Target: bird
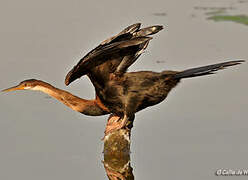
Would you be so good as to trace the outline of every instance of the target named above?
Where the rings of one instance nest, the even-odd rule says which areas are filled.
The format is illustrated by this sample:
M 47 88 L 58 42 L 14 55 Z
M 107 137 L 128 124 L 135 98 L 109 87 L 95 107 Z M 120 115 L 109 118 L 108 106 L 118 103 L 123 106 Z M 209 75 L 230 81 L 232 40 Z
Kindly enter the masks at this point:
M 125 28 L 119 33 L 107 39 L 102 42 L 95 48 L 91 51 L 84 57 L 82 59 L 86 71 L 82 70 L 81 69 L 80 74 L 75 73 L 70 76 L 71 80 L 82 76 L 87 72 L 88 77 L 94 81 L 94 78 L 98 79 L 99 84 L 102 85 L 100 81 L 106 82 L 112 78 L 112 71 L 119 75 L 125 72 L 129 66 L 133 64 L 144 51 L 147 47 L 150 40 L 152 39 L 150 35 L 155 34 L 163 29 L 163 26 L 159 25 L 149 26 L 151 27 L 140 28 L 142 23 L 135 23 Z M 104 106 L 97 94 L 94 100 L 89 100 L 83 99 L 61 89 L 55 87 L 48 83 L 41 80 L 33 79 L 28 79 L 21 82 L 16 86 L 3 90 L 1 92 L 8 92 L 18 90 L 30 90 L 41 91 L 53 97 L 67 106 L 72 109 L 81 113 L 85 115 L 93 116 L 97 116 L 109 114 L 110 112 L 106 106 Z M 107 131 L 111 131 L 115 125 L 115 121 L 120 118 L 112 114 L 107 121 L 113 123 L 108 125 Z

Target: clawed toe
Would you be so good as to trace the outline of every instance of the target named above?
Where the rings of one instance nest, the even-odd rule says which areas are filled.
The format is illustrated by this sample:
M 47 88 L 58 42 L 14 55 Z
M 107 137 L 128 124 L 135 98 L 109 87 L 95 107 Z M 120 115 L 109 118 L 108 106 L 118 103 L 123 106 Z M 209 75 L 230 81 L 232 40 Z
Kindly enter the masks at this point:
M 113 116 L 109 118 L 108 121 L 105 131 L 105 136 L 110 133 L 117 130 L 121 129 L 126 128 L 128 120 L 128 118 L 121 118 L 117 116 Z

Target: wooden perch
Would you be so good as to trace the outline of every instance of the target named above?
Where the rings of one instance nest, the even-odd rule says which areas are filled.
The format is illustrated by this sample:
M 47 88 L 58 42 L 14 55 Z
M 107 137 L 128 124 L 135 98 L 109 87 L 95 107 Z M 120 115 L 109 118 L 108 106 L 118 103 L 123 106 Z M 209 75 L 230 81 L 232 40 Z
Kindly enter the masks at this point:
M 132 122 L 128 122 L 128 126 L 120 129 L 121 125 L 121 119 L 117 116 L 111 115 L 108 120 L 107 123 L 105 131 L 105 135 L 103 139 L 104 143 L 104 151 L 103 149 L 104 157 L 104 161 L 103 161 L 107 176 L 108 176 L 109 180 L 118 180 L 116 179 L 125 180 L 133 180 L 134 178 L 132 171 L 132 168 L 130 164 L 130 139 L 132 124 Z
M 130 130 L 124 129 L 120 129 L 115 131 L 114 131 L 105 136 L 104 141 L 104 162 L 103 160 L 105 170 L 109 180 L 118 180 L 116 179 L 125 180 L 134 180 L 134 176 L 132 170 L 133 170 L 130 164 L 130 139 L 129 141 L 130 134 Z
M 103 139 L 104 141 L 104 149 L 103 151 L 105 155 L 121 155 L 119 156 L 125 155 L 130 153 L 130 138 L 131 132 L 132 122 L 128 122 L 129 126 L 120 129 L 121 119 L 117 116 L 111 115 L 108 120 L 105 131 L 105 135 Z

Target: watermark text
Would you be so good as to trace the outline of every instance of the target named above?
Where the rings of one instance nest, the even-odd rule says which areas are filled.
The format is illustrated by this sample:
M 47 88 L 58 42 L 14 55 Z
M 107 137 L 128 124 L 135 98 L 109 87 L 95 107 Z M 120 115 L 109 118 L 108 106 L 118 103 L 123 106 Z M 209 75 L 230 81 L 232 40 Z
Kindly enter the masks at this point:
M 235 170 L 231 169 L 218 169 L 215 174 L 217 175 L 215 176 L 248 176 L 248 169 L 241 169 L 243 170 L 239 169 Z

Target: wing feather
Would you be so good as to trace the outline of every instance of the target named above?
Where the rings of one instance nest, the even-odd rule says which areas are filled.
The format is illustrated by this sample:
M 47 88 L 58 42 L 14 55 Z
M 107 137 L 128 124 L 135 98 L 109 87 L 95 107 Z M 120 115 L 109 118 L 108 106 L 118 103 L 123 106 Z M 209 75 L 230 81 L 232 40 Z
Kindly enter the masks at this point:
M 99 77 L 101 76 L 106 78 L 106 73 L 116 72 L 116 74 L 124 73 L 130 65 L 136 61 L 140 55 L 146 48 L 148 44 L 150 39 L 152 38 L 148 36 L 158 32 L 164 28 L 161 26 L 153 26 L 141 29 L 140 28 L 141 23 L 137 23 L 129 26 L 113 37 L 109 38 L 104 41 L 94 49 L 92 50 L 81 59 L 80 60 L 67 75 L 65 80 L 65 84 L 68 85 L 75 80 L 86 74 L 91 73 L 91 76 Z M 95 70 L 96 68 L 101 69 L 106 69 L 103 71 Z M 111 63 L 111 72 L 109 67 L 105 67 L 110 65 Z M 109 61 L 113 61 L 110 63 L 104 63 Z M 104 72 L 105 74 L 100 74 Z M 111 60 L 115 59 L 115 61 Z

